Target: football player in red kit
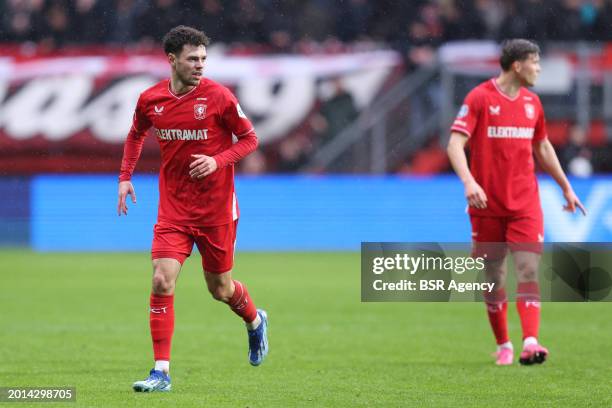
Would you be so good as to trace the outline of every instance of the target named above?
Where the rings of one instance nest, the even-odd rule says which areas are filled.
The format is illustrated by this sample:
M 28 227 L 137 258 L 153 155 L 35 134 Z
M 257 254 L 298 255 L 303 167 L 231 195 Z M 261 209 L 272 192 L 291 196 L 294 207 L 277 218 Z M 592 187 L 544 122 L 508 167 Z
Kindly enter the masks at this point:
M 249 362 L 255 366 L 260 365 L 268 352 L 266 312 L 256 308 L 244 284 L 231 278 L 239 210 L 234 189 L 234 164 L 256 149 L 258 142 L 253 126 L 242 110 L 234 95 L 222 85 L 203 77 L 208 39 L 204 33 L 190 27 L 178 26 L 169 31 L 162 41 L 171 69 L 171 78 L 161 81 L 143 92 L 137 102 L 131 129 L 126 139 L 119 180 L 118 214 L 127 214 L 126 199 L 128 195 L 136 202 L 135 190 L 130 180 L 149 129 L 153 126 L 161 151 L 161 167 L 159 177 L 159 204 L 152 245 L 153 274 L 150 301 L 150 325 L 155 364 L 148 378 L 133 384 L 134 391 L 169 391 L 171 387 L 169 372 L 170 351 L 174 325 L 174 294 L 175 284 L 183 263 L 190 254 L 195 243 L 201 255 L 205 279 L 209 290 L 214 298 L 225 303 L 244 320 L 247 327 L 249 343 Z
M 494 291 L 484 294 L 489 320 L 498 345 L 496 355 L 498 365 L 511 365 L 514 357 L 512 344 L 508 336 L 507 319 L 507 302 L 505 286 L 506 268 L 505 261 L 507 248 L 511 250 L 516 268 L 518 284 L 516 302 L 523 333 L 523 348 L 519 360 L 521 364 L 544 363 L 549 351 L 539 344 L 540 301 L 537 271 L 544 240 L 543 219 L 533 158 L 534 154 L 542 168 L 550 174 L 561 188 L 566 201 L 565 211 L 575 212 L 578 207 L 585 214 L 585 209 L 574 192 L 559 163 L 553 147 L 547 138 L 544 111 L 538 96 L 526 88 L 534 85 L 540 72 L 539 47 L 531 41 L 516 39 L 503 43 L 500 61 L 502 72 L 498 77 L 490 79 L 476 87 L 467 95 L 451 128 L 451 135 L 447 150 L 452 166 L 464 185 L 471 223 L 474 256 L 486 256 L 486 278 L 495 284 Z M 467 144 L 470 150 L 470 167 L 464 150 Z M 502 246 L 486 243 L 507 243 Z

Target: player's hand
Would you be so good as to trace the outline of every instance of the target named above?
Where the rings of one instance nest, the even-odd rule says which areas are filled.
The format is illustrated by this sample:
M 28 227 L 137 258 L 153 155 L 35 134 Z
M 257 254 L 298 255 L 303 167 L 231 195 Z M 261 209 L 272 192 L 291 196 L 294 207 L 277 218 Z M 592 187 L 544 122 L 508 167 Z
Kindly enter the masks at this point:
M 481 209 L 487 208 L 487 197 L 483 189 L 479 185 L 476 181 L 471 181 L 465 184 L 465 196 L 468 202 L 469 206 Z
M 575 213 L 576 208 L 580 209 L 584 216 L 588 215 L 585 208 L 577 196 L 571 188 L 564 192 L 564 197 L 566 201 L 566 205 L 563 206 L 563 210 L 569 212 Z
M 123 181 L 119 183 L 118 192 L 118 208 L 117 206 L 118 215 L 121 216 L 121 214 L 127 215 L 128 210 L 126 202 L 126 199 L 128 195 L 131 197 L 132 203 L 136 204 L 136 196 L 134 188 L 130 181 Z
M 195 159 L 190 165 L 190 177 L 197 179 L 201 179 L 209 175 L 217 170 L 217 163 L 214 158 L 209 156 L 198 154 L 191 154 Z

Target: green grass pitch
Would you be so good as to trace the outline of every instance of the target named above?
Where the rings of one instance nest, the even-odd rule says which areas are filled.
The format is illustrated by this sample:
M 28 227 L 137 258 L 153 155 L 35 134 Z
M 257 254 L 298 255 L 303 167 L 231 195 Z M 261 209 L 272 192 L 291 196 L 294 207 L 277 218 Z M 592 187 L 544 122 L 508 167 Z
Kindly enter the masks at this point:
M 256 303 L 269 311 L 271 352 L 263 365 L 255 369 L 248 364 L 246 331 L 240 320 L 224 305 L 213 300 L 206 291 L 197 255 L 186 261 L 176 291 L 176 323 L 172 360 L 173 392 L 166 394 L 137 394 L 131 391 L 131 382 L 144 378 L 153 363 L 148 327 L 148 300 L 151 273 L 148 253 L 118 254 L 49 254 L 0 250 L 0 386 L 76 386 L 78 403 L 55 403 L 51 406 L 126 407 L 346 407 L 469 406 L 520 407 L 544 406 L 611 407 L 612 399 L 612 303 L 593 304 L 547 303 L 543 305 L 541 340 L 552 353 L 548 363 L 535 367 L 495 367 L 489 354 L 495 348 L 483 305 L 470 303 L 435 304 L 427 303 L 361 304 L 358 253 L 238 253 L 234 276 L 247 284 Z M 509 312 L 511 339 L 519 347 L 521 327 L 513 304 Z

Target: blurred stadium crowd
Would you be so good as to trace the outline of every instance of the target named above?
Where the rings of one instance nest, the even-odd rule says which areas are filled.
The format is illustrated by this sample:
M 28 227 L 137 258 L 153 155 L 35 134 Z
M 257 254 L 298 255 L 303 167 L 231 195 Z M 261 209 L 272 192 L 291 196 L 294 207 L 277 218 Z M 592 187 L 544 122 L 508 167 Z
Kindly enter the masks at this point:
M 538 40 L 570 40 L 585 39 L 593 41 L 612 39 L 612 0 L 413 0 L 409 1 L 387 0 L 320 0 L 312 1 L 290 0 L 19 0 L 5 0 L 0 3 L 0 36 L 4 41 L 19 42 L 31 41 L 60 46 L 68 44 L 99 43 L 124 43 L 159 40 L 168 29 L 179 24 L 187 24 L 203 29 L 215 41 L 225 43 L 247 43 L 264 44 L 268 51 L 290 51 L 304 42 L 336 39 L 343 42 L 372 41 L 394 45 L 400 49 L 424 43 L 435 46 L 447 41 L 472 38 L 485 39 L 499 39 L 513 37 L 532 38 Z
M 472 39 L 500 41 L 506 38 L 532 38 L 544 45 L 547 41 L 604 43 L 612 40 L 612 0 L 312 0 L 0 0 L 0 42 L 6 44 L 33 44 L 40 51 L 85 45 L 131 46 L 159 50 L 157 44 L 169 29 L 179 24 L 186 24 L 203 29 L 215 43 L 228 44 L 230 49 L 250 53 L 306 53 L 340 50 L 344 47 L 359 48 L 392 48 L 402 55 L 404 75 L 421 66 L 429 66 L 435 60 L 438 47 L 450 41 Z M 264 147 L 241 164 L 241 171 L 252 173 L 300 171 L 317 151 L 360 116 L 352 95 L 335 79 L 330 98 L 321 102 L 301 127 L 294 129 L 291 135 L 271 145 Z M 574 174 L 607 171 L 610 167 L 610 148 L 595 149 L 589 144 L 588 129 L 573 126 L 572 118 L 567 117 L 562 129 L 561 156 L 564 166 Z M 431 149 L 440 164 L 431 170 L 432 155 L 425 154 L 426 172 L 449 170 L 446 157 L 438 144 Z M 419 154 L 429 150 L 423 148 L 394 171 L 414 173 Z M 414 101 L 409 109 L 419 108 L 423 101 Z

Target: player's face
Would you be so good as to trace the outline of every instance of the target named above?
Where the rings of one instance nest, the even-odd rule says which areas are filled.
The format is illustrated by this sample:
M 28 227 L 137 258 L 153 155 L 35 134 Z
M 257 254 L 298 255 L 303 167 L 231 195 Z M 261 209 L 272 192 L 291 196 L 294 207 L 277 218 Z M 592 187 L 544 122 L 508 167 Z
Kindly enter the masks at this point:
M 534 86 L 536 82 L 541 69 L 540 66 L 540 59 L 538 54 L 530 54 L 526 59 L 522 61 L 518 61 L 516 72 L 519 79 L 521 83 L 521 85 L 525 86 L 530 87 Z
M 169 60 L 176 77 L 183 83 L 188 86 L 194 86 L 198 85 L 203 73 L 205 62 L 207 56 L 205 45 L 196 46 L 187 44 L 183 46 L 182 51 L 177 55 L 169 54 Z

